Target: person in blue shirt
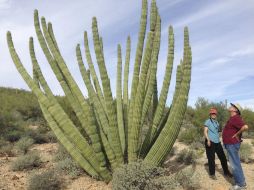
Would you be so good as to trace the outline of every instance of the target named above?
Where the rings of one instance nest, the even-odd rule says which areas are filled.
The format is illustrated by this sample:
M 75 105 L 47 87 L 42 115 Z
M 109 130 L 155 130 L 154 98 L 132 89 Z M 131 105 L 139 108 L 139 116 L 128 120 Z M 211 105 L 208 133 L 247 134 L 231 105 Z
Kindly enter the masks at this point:
M 206 120 L 204 124 L 204 128 L 205 144 L 207 159 L 208 159 L 209 171 L 210 176 L 212 179 L 216 179 L 215 172 L 215 153 L 216 153 L 221 163 L 224 173 L 225 176 L 232 177 L 232 175 L 228 169 L 227 160 L 225 155 L 220 141 L 219 130 L 219 124 L 217 120 L 216 121 L 217 115 L 217 111 L 215 108 L 211 108 L 209 112 L 209 119 Z

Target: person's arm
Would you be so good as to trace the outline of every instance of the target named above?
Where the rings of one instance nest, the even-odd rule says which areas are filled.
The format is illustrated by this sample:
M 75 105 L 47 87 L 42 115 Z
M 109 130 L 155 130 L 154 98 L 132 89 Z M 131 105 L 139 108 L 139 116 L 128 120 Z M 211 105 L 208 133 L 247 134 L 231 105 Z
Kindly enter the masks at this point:
M 243 125 L 239 131 L 232 136 L 232 138 L 237 138 L 239 141 L 239 135 L 240 137 L 241 133 L 248 130 L 248 125 Z
M 208 135 L 208 127 L 206 126 L 204 126 L 204 135 L 207 140 L 207 144 L 210 148 L 211 143 L 209 138 Z

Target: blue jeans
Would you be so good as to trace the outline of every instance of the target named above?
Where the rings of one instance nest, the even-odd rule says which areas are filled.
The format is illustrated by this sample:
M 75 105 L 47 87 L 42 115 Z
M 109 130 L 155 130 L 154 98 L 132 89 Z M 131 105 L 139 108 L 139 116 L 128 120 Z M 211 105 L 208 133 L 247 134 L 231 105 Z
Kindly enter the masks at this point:
M 227 151 L 230 164 L 231 165 L 234 178 L 236 185 L 241 186 L 245 186 L 246 184 L 245 179 L 241 165 L 241 163 L 239 155 L 240 143 L 236 143 L 238 144 L 226 144 L 224 145 Z

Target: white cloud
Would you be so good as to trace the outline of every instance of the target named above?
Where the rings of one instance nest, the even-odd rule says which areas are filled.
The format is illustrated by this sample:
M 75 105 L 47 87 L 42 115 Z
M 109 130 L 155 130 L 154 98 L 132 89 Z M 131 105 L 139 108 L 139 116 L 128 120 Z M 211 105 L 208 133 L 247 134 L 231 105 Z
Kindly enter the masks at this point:
M 240 49 L 233 52 L 229 54 L 229 57 L 235 57 L 244 56 L 252 54 L 254 54 L 254 47 L 248 47 L 244 49 Z
M 240 103 L 239 104 L 244 108 L 248 108 L 253 110 L 254 112 L 254 98 L 252 99 L 240 100 L 234 102 Z
M 11 0 L 0 0 L 0 10 L 5 10 L 9 8 L 10 8 L 11 4 Z

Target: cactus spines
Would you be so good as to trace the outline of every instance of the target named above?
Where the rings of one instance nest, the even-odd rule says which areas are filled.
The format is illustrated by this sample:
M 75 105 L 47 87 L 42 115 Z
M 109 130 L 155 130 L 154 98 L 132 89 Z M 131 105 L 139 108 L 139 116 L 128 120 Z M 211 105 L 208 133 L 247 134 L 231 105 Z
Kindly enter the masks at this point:
M 10 31 L 6 34 L 10 54 L 17 69 L 29 87 L 36 96 L 46 120 L 59 141 L 66 149 L 76 162 L 90 175 L 109 182 L 115 169 L 121 164 L 134 161 L 140 157 L 146 162 L 156 166 L 162 163 L 171 149 L 178 135 L 183 119 L 186 110 L 190 86 L 192 57 L 188 28 L 184 27 L 184 49 L 183 58 L 177 68 L 175 92 L 170 107 L 166 105 L 174 61 L 174 38 L 173 27 L 169 26 L 168 37 L 168 51 L 166 68 L 161 91 L 158 99 L 157 80 L 157 69 L 159 65 L 158 58 L 160 49 L 161 31 L 161 20 L 155 0 L 151 1 L 150 16 L 150 30 L 146 32 L 147 24 L 148 0 L 142 0 L 142 11 L 136 53 L 134 59 L 134 67 L 132 80 L 129 80 L 129 74 L 131 51 L 131 42 L 130 37 L 127 38 L 124 65 L 123 65 L 121 45 L 117 45 L 117 62 L 116 99 L 114 100 L 108 72 L 106 66 L 102 38 L 99 34 L 97 21 L 95 16 L 92 20 L 92 29 L 94 49 L 96 60 L 92 60 L 91 51 L 90 51 L 87 32 L 84 33 L 84 52 L 88 67 L 85 66 L 80 45 L 76 45 L 76 53 L 77 61 L 89 98 L 84 97 L 79 87 L 70 72 L 62 55 L 54 33 L 52 23 L 47 23 L 45 17 L 39 18 L 38 10 L 34 10 L 34 26 L 39 43 L 49 64 L 62 88 L 66 99 L 70 105 L 76 117 L 75 122 L 63 109 L 54 95 L 42 73 L 34 51 L 34 40 L 30 37 L 29 46 L 30 54 L 33 67 L 33 76 L 32 78 L 22 64 L 15 50 Z M 99 75 L 95 70 L 96 63 L 99 69 Z M 131 82 L 130 93 L 128 87 Z

